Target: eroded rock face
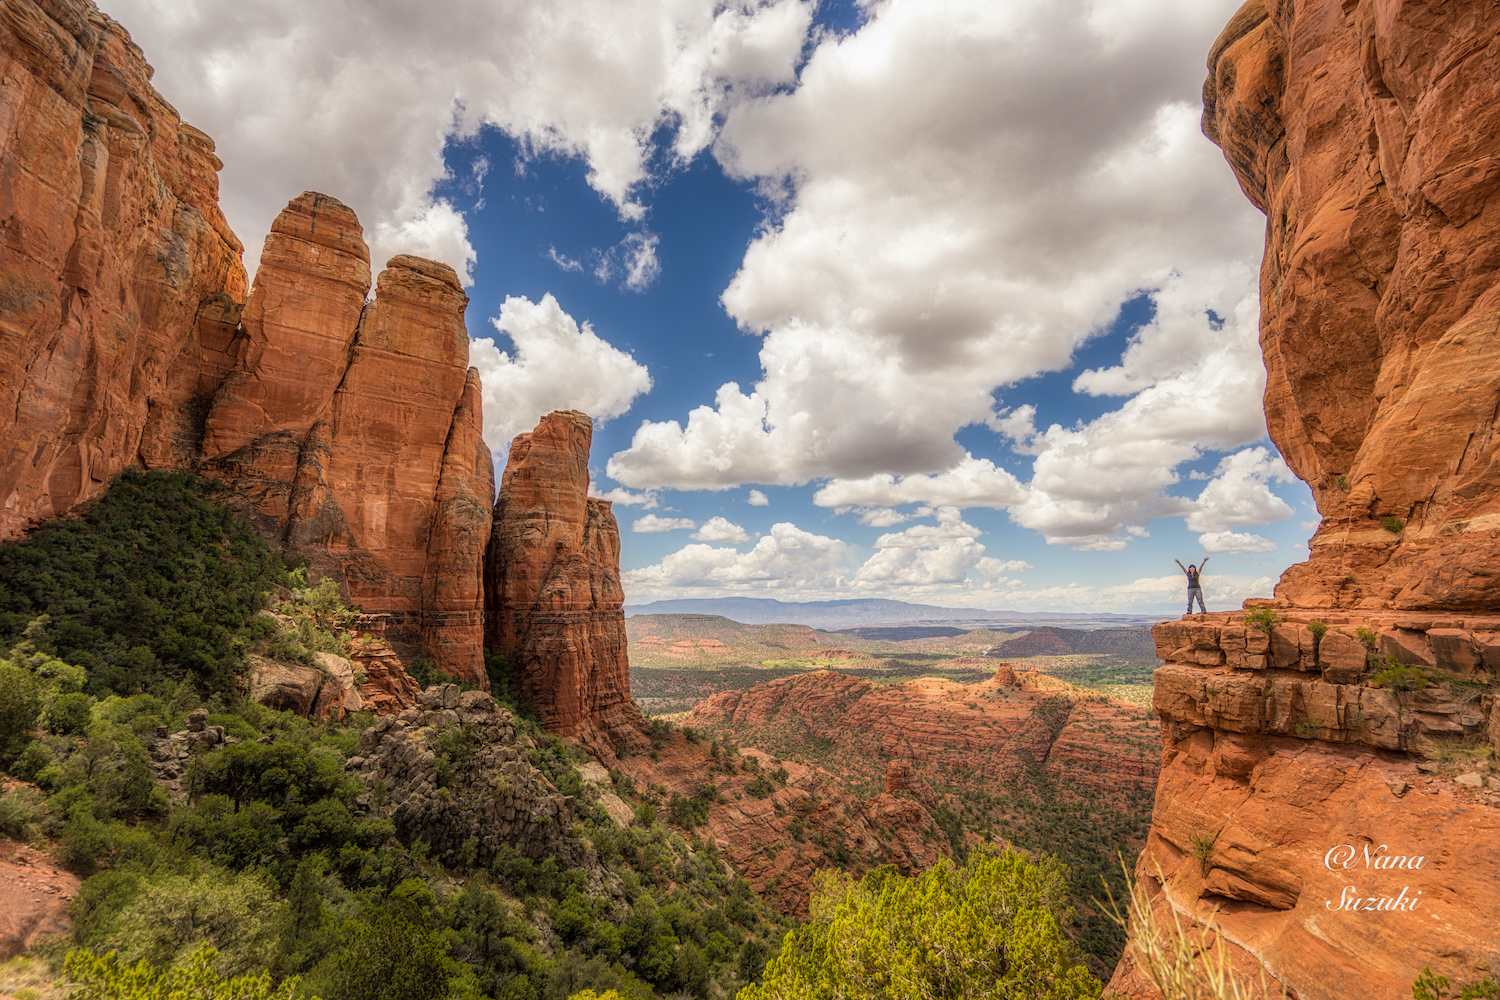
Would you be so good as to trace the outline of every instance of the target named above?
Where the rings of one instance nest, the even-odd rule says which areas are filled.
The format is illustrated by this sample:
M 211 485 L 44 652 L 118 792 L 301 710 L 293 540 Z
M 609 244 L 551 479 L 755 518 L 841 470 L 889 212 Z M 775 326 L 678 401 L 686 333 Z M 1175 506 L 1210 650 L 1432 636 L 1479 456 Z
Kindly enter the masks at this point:
M 385 635 L 410 655 L 426 650 L 443 672 L 487 688 L 481 649 L 483 609 L 481 565 L 488 532 L 494 466 L 482 438 L 478 371 L 467 368 L 466 297 L 451 267 L 419 258 L 397 255 L 379 275 L 374 301 L 364 304 L 369 284 L 368 254 L 358 222 L 349 208 L 324 195 L 306 193 L 291 202 L 274 224 L 243 319 L 246 345 L 236 369 L 220 384 L 205 424 L 202 466 L 244 487 L 243 511 L 292 551 L 309 556 L 316 571 L 344 580 L 350 601 L 386 618 Z
M 1283 985 L 1309 1000 L 1409 998 L 1413 981 L 1425 966 L 1461 985 L 1486 976 L 1495 938 L 1487 915 L 1500 903 L 1500 775 L 1490 765 L 1500 734 L 1483 658 L 1500 621 L 1488 616 L 1334 613 L 1291 610 L 1268 631 L 1246 622 L 1244 613 L 1204 615 L 1154 626 L 1158 654 L 1167 662 L 1156 672 L 1154 706 L 1162 721 L 1163 763 L 1150 836 L 1136 875 L 1151 890 L 1159 919 L 1170 920 L 1173 911 L 1215 926 L 1244 979 L 1255 983 L 1264 969 L 1273 988 Z M 1434 669 L 1426 687 L 1397 691 L 1382 676 L 1392 657 Z M 1416 909 L 1357 911 L 1340 907 L 1348 885 L 1365 899 L 1418 899 Z M 1156 996 L 1129 957 L 1118 968 L 1110 988 L 1128 996 Z M 1374 860 L 1384 854 L 1426 859 L 1420 868 L 1383 869 Z M 1349 868 L 1329 868 L 1329 852 L 1347 845 L 1358 855 Z
M 357 218 L 335 198 L 309 192 L 298 197 L 275 219 L 248 299 L 241 248 L 217 207 L 217 161 L 209 138 L 185 123 L 150 84 L 151 70 L 124 29 L 85 0 L 18 0 L 0 7 L 0 208 L 0 435 L 0 540 L 16 536 L 38 520 L 67 513 L 98 495 L 125 466 L 199 469 L 243 487 L 241 509 L 267 534 L 346 584 L 350 600 L 389 617 L 389 638 L 410 655 L 425 651 L 449 674 L 487 687 L 482 658 L 482 557 L 488 539 L 494 468 L 482 440 L 478 372 L 468 368 L 463 287 L 447 265 L 400 255 L 381 273 L 369 308 L 370 259 Z
M 619 573 L 619 535 L 610 502 L 587 498 L 591 419 L 579 411 L 558 411 L 545 416 L 534 431 L 514 438 L 494 509 L 493 531 L 485 567 L 487 648 L 504 655 L 519 685 L 518 696 L 534 705 L 545 728 L 580 739 L 593 753 L 613 759 L 615 747 L 648 748 L 641 716 L 631 699 L 622 594 Z
M 1268 372 L 1266 408 L 1270 434 L 1293 471 L 1311 486 L 1322 517 L 1309 562 L 1288 569 L 1275 593 L 1292 606 L 1466 611 L 1500 608 L 1500 496 L 1495 469 L 1500 457 L 1495 415 L 1500 406 L 1500 141 L 1500 48 L 1495 47 L 1496 13 L 1488 4 L 1432 4 L 1386 0 L 1249 0 L 1214 45 L 1204 92 L 1204 132 L 1221 146 L 1247 197 L 1269 217 L 1261 279 L 1261 340 Z
M 229 370 L 246 280 L 240 245 L 217 207 L 217 160 L 211 139 L 185 123 L 149 83 L 151 71 L 123 28 L 83 0 L 18 0 L 0 7 L 0 149 L 4 179 L 0 192 L 0 451 L 0 539 L 14 538 L 36 520 L 62 514 L 105 490 L 112 476 L 131 464 L 180 465 L 193 446 L 194 424 L 222 374 Z

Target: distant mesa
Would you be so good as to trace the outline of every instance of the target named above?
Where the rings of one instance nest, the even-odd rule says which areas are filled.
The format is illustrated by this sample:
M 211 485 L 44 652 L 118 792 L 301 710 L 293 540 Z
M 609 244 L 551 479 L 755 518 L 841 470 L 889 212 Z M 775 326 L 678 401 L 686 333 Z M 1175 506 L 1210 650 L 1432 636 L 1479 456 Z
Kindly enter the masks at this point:
M 625 615 L 717 615 L 744 624 L 792 624 L 847 631 L 863 626 L 945 622 L 1024 627 L 1045 623 L 1081 628 L 1094 628 L 1130 625 L 1150 625 L 1158 616 L 1097 613 L 1032 612 L 973 608 L 954 608 L 870 598 L 829 601 L 790 602 L 760 598 L 727 597 L 665 600 L 638 605 L 625 605 Z

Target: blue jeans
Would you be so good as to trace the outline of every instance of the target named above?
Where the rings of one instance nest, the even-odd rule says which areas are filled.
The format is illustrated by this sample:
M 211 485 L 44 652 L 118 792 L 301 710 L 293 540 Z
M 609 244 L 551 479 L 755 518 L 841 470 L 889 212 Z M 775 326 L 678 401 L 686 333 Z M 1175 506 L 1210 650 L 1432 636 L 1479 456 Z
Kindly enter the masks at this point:
M 1190 587 L 1188 590 L 1188 602 L 1187 613 L 1191 614 L 1194 600 L 1196 599 L 1201 612 L 1206 614 L 1206 608 L 1203 602 L 1203 593 L 1201 587 Z

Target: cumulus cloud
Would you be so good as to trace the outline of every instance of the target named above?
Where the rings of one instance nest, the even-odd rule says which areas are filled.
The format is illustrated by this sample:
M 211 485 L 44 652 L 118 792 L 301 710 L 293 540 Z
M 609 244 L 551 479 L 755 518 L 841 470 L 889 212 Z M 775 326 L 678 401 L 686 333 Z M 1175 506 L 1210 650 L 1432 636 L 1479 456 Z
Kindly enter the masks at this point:
M 587 497 L 606 501 L 624 506 L 638 505 L 644 510 L 651 510 L 658 506 L 657 494 L 653 491 L 634 493 L 623 488 L 616 488 L 606 491 L 600 491 L 591 479 L 587 493 Z
M 722 302 L 744 329 L 762 335 L 761 378 L 747 389 L 732 381 L 681 421 L 646 422 L 609 464 L 610 475 L 626 485 L 718 489 L 744 482 L 797 483 L 830 477 L 894 487 L 902 476 L 955 470 L 965 458 L 953 435 L 965 426 L 998 422 L 995 395 L 1024 394 L 1027 377 L 1059 368 L 1138 291 L 1162 288 L 1176 276 L 1184 293 L 1212 286 L 1256 251 L 1263 224 L 1197 126 L 1202 56 L 1235 6 L 1232 1 L 994 3 L 990 0 L 893 0 L 868 7 L 869 20 L 857 33 L 821 39 L 794 88 L 730 105 L 714 152 L 732 175 L 757 183 L 782 211 L 750 247 Z M 1254 290 L 1253 269 L 1240 267 L 1230 301 Z M 1101 392 L 1129 385 L 1100 377 L 1083 384 Z
M 1199 541 L 1205 551 L 1212 554 L 1235 553 L 1275 552 L 1280 547 L 1274 542 L 1261 536 L 1251 533 L 1228 531 L 1208 532 L 1199 536 Z
M 1291 507 L 1270 491 L 1268 483 L 1274 481 L 1289 483 L 1296 479 L 1279 455 L 1273 455 L 1264 447 L 1253 447 L 1227 456 L 1220 461 L 1214 477 L 1198 496 L 1196 508 L 1187 518 L 1187 527 L 1193 531 L 1226 534 L 1223 529 L 1230 526 L 1257 525 L 1294 516 Z M 1227 549 L 1222 551 L 1270 551 L 1270 549 Z
M 287 201 L 305 189 L 321 190 L 348 203 L 362 218 L 376 265 L 399 252 L 415 253 L 445 261 L 467 276 L 474 258 L 464 218 L 447 203 L 433 198 L 434 184 L 444 177 L 443 148 L 450 137 L 471 135 L 485 123 L 519 138 L 528 155 L 564 154 L 586 161 L 588 182 L 628 220 L 645 214 L 637 195 L 662 135 L 668 161 L 682 162 L 707 146 L 727 105 L 792 83 L 811 21 L 812 4 L 803 0 L 501 0 L 454 0 L 438 9 L 404 0 L 329 0 L 311 5 L 293 0 L 202 0 L 189 5 L 150 0 L 105 0 L 106 11 L 126 24 L 157 70 L 154 83 L 188 120 L 215 138 L 223 161 L 223 204 L 253 269 L 270 222 Z
M 976 459 L 967 454 L 952 469 L 933 475 L 916 474 L 898 477 L 886 472 L 855 480 L 834 479 L 814 494 L 814 503 L 820 506 L 840 508 L 859 506 L 898 506 L 911 503 L 923 503 L 967 508 L 976 507 L 1002 508 L 1019 502 L 1025 498 L 1025 490 L 1012 474 L 996 467 L 989 459 Z
M 746 501 L 750 506 L 769 506 L 769 500 L 766 494 L 759 490 L 753 489 L 749 491 L 750 492 Z
M 715 516 L 703 524 L 702 528 L 690 536 L 697 541 L 712 542 L 742 543 L 749 541 L 749 536 L 742 526 L 735 524 L 720 516 Z
M 635 520 L 632 524 L 631 530 L 636 533 L 660 533 L 674 530 L 695 528 L 696 524 L 693 520 L 686 518 L 664 518 L 656 515 L 648 514 Z
M 622 583 L 629 601 L 640 602 L 704 592 L 737 593 L 792 591 L 804 597 L 837 592 L 844 584 L 847 547 L 843 541 L 801 530 L 791 523 L 783 522 L 776 525 L 747 552 L 704 544 L 690 544 L 656 564 L 622 573 Z
M 577 409 L 589 414 L 600 424 L 627 411 L 637 395 L 650 390 L 651 380 L 646 367 L 597 336 L 587 321 L 580 327 L 561 307 L 550 293 L 536 304 L 523 297 L 507 297 L 497 318 L 491 320 L 497 330 L 509 337 L 514 346 L 514 355 L 501 350 L 491 337 L 471 341 L 471 363 L 478 368 L 483 384 L 485 423 L 484 436 L 492 450 L 505 450 L 516 434 L 532 430 L 542 416 L 557 409 Z
M 1082 425 L 1036 429 L 1032 407 L 1020 407 L 995 424 L 1014 441 L 1015 450 L 1033 456 L 1033 475 L 1024 500 L 1009 509 L 1014 522 L 1042 533 L 1049 543 L 1099 551 L 1118 551 L 1154 517 L 1198 514 L 1221 502 L 1213 497 L 1244 494 L 1243 475 L 1264 477 L 1269 467 L 1246 458 L 1220 467 L 1246 472 L 1221 475 L 1227 486 L 1209 485 L 1197 502 L 1166 492 L 1181 480 L 1175 468 L 1209 451 L 1239 448 L 1265 436 L 1261 401 L 1265 381 L 1256 338 L 1258 303 L 1253 291 L 1246 288 L 1248 267 L 1222 268 L 1214 282 L 1190 282 L 1181 274 L 1170 275 L 1156 291 L 1156 319 L 1137 332 L 1119 368 L 1079 377 L 1088 386 L 1121 387 L 1134 394 L 1120 407 Z M 1265 448 L 1240 453 L 1267 456 Z

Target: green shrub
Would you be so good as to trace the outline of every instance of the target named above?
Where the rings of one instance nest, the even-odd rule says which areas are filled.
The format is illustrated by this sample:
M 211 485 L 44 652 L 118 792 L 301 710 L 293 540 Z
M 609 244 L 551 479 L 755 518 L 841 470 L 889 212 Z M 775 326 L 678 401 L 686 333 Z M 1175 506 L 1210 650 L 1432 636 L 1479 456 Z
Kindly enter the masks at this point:
M 38 683 L 32 673 L 0 659 L 0 766 L 8 767 L 30 741 L 42 708 Z
M 1334 486 L 1342 492 L 1347 493 L 1351 490 L 1351 486 L 1346 474 L 1338 474 L 1334 480 Z
M 430 931 L 382 909 L 371 921 L 350 921 L 345 929 L 343 942 L 309 978 L 311 986 L 318 989 L 325 1000 L 438 1000 L 448 995 L 450 974 L 446 944 Z
M 1358 640 L 1369 649 L 1374 649 L 1378 638 L 1377 633 L 1366 627 L 1360 627 L 1356 629 L 1356 636 Z
M 219 955 L 212 947 L 205 945 L 194 951 L 182 967 L 159 971 L 143 961 L 132 965 L 122 963 L 114 951 L 98 956 L 86 950 L 74 949 L 67 954 L 64 964 L 65 977 L 74 984 L 70 1000 L 257 1000 L 318 1000 L 301 992 L 299 978 L 292 976 L 273 988 L 269 973 L 265 971 L 229 978 L 221 976 L 214 968 Z
M 1413 983 L 1412 992 L 1414 1000 L 1449 1000 L 1450 981 L 1446 977 L 1432 974 L 1430 967 L 1425 967 Z M 1464 986 L 1452 1000 L 1500 1000 L 1500 984 L 1487 976 L 1477 981 Z
M 1403 531 L 1405 526 L 1403 522 L 1397 517 L 1388 515 L 1382 519 L 1382 528 L 1386 531 L 1397 535 Z
M 40 838 L 42 831 L 42 823 L 47 813 L 46 804 L 41 794 L 36 789 L 20 786 L 0 794 L 0 834 L 17 840 L 34 841 Z
M 1306 627 L 1316 640 L 1320 640 L 1329 630 L 1329 626 L 1320 621 L 1315 620 L 1308 623 Z
M 0 649 L 17 642 L 40 615 L 47 616 L 38 650 L 86 670 L 88 692 L 130 694 L 186 678 L 202 690 L 233 691 L 233 676 L 243 668 L 243 650 L 250 637 L 249 621 L 275 587 L 286 580 L 285 562 L 246 523 L 212 499 L 219 485 L 184 473 L 143 473 L 131 469 L 79 517 L 49 522 L 23 539 L 0 545 Z
M 92 719 L 93 698 L 80 692 L 58 695 L 47 710 L 46 717 L 46 728 L 55 734 L 70 735 L 81 733 L 89 726 Z
M 1429 681 L 1422 668 L 1390 662 L 1368 679 L 1369 686 L 1379 688 L 1389 688 L 1396 691 L 1408 691 L 1428 687 Z
M 818 874 L 808 923 L 786 935 L 779 955 L 766 966 L 764 982 L 745 987 L 741 1000 L 761 1000 L 813 996 L 1023 996 L 1031 998 L 1098 998 L 1102 986 L 1080 962 L 1068 935 L 1067 870 L 1050 856 L 1033 863 L 1017 851 L 999 854 L 975 852 L 962 868 L 945 859 L 923 874 L 907 880 L 889 866 L 876 869 L 857 882 L 829 869 Z
M 1286 621 L 1286 616 L 1277 613 L 1271 608 L 1259 607 L 1246 613 L 1244 621 L 1245 625 L 1269 634 L 1276 626 Z
M 1313 738 L 1319 735 L 1323 731 L 1323 727 L 1317 720 L 1310 718 L 1304 718 L 1297 721 L 1293 728 L 1294 733 L 1299 737 L 1306 738 Z

